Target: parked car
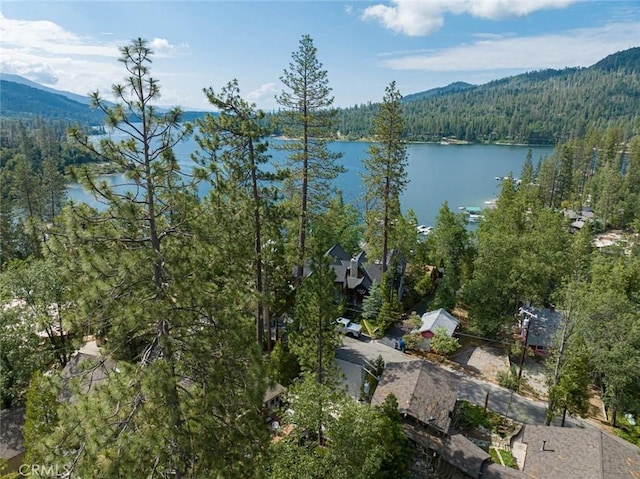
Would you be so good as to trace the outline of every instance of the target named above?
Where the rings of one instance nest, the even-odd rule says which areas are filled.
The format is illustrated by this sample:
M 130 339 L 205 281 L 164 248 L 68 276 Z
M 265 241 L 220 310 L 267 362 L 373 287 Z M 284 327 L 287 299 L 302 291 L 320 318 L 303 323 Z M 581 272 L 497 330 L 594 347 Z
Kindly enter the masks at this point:
M 359 324 L 353 322 L 347 318 L 339 317 L 336 322 L 341 332 L 346 335 L 356 338 L 359 338 L 362 332 L 362 326 Z

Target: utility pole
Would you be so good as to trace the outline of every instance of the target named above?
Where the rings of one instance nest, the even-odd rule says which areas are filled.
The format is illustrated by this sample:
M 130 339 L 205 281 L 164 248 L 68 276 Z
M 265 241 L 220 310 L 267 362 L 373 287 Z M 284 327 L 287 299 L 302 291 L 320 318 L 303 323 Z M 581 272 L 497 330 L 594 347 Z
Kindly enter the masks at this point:
M 519 370 L 517 378 L 517 385 L 519 386 L 520 381 L 522 376 L 523 366 L 528 346 L 528 339 L 530 327 L 530 319 L 526 317 L 523 321 L 523 327 L 525 334 L 522 351 L 520 361 Z

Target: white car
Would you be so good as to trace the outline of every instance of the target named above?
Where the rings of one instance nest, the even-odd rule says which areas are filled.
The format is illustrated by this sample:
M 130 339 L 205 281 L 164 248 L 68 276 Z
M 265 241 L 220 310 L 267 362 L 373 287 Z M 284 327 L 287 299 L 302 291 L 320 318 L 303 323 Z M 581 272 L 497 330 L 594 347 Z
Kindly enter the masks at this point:
M 359 338 L 362 332 L 362 326 L 359 324 L 353 322 L 347 318 L 341 317 L 336 319 L 337 325 L 342 333 L 348 336 L 351 336 L 355 338 Z

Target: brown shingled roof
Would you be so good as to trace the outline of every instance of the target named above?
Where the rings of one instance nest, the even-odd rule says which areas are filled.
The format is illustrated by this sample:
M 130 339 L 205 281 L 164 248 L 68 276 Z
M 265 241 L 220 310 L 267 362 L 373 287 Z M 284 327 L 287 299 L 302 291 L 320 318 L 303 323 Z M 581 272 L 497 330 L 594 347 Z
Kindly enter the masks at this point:
M 522 440 L 527 446 L 526 456 L 523 470 L 530 477 L 536 478 L 597 479 L 637 479 L 640 475 L 640 449 L 633 444 L 594 428 L 568 428 L 526 425 Z
M 451 420 L 449 413 L 453 411 L 457 400 L 460 381 L 458 377 L 453 374 L 426 361 L 420 360 L 401 363 L 389 363 L 386 367 L 371 402 L 374 405 L 382 404 L 389 394 L 394 394 L 397 399 L 400 412 L 411 416 L 424 424 L 428 424 L 444 432 L 448 431 Z

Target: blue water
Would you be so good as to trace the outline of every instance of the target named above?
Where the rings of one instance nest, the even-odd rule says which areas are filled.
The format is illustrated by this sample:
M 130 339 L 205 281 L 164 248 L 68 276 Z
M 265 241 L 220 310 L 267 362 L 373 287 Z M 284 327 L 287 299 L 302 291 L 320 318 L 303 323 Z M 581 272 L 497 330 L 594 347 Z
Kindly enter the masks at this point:
M 445 200 L 451 209 L 456 210 L 461 206 L 484 206 L 484 202 L 493 199 L 498 195 L 501 183 L 495 180 L 495 176 L 506 176 L 510 173 L 518 177 L 530 147 L 533 153 L 534 165 L 540 157 L 551 155 L 553 147 L 504 146 L 500 145 L 466 145 L 410 144 L 407 149 L 408 157 L 407 171 L 409 182 L 401 199 L 402 208 L 415 210 L 419 224 L 432 225 L 439 209 Z M 348 170 L 335 180 L 335 186 L 341 190 L 346 201 L 362 207 L 363 184 L 361 178 L 364 171 L 362 160 L 367 157 L 368 142 L 336 142 L 329 145 L 332 151 L 343 152 L 343 157 L 338 161 Z M 191 154 L 196 148 L 195 141 L 189 140 L 175 147 L 174 152 L 184 171 L 190 171 L 193 166 Z M 69 198 L 78 201 L 85 201 L 97 207 L 97 202 L 77 184 L 70 184 L 69 189 Z M 274 149 L 270 149 L 273 163 L 283 163 L 287 152 Z M 104 177 L 112 186 L 123 182 L 120 175 Z M 272 145 L 280 140 L 271 140 Z

